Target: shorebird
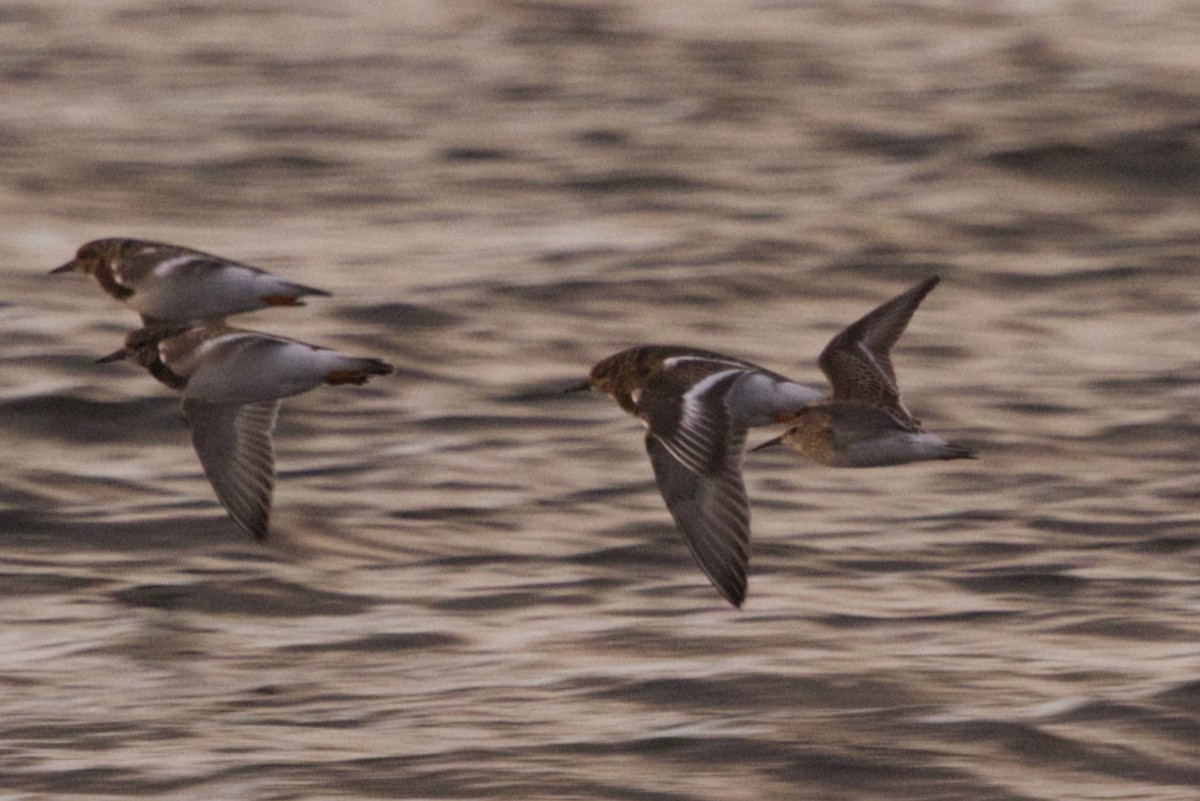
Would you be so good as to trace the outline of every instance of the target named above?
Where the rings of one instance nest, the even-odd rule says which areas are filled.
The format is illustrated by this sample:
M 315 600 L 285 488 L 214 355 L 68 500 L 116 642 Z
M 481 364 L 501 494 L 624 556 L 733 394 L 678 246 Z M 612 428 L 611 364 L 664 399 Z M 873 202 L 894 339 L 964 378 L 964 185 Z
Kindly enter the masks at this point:
M 312 295 L 329 296 L 328 292 L 294 283 L 266 271 L 206 253 L 174 245 L 133 239 L 109 238 L 88 242 L 79 248 L 73 260 L 53 270 L 50 274 L 78 272 L 92 276 L 105 292 L 141 315 L 145 325 L 160 323 L 175 324 L 216 319 L 273 306 L 303 306 L 301 298 Z
M 876 466 L 928 459 L 975 458 L 971 451 L 926 433 L 900 402 L 889 353 L 918 305 L 940 279 L 934 277 L 882 305 L 838 334 L 821 353 L 820 366 L 833 385 L 832 397 L 753 364 L 717 353 L 680 346 L 641 346 L 622 351 L 596 363 L 587 382 L 566 391 L 593 389 L 612 396 L 622 408 L 642 421 L 647 428 L 645 442 L 660 491 L 678 529 L 704 573 L 727 601 L 740 608 L 746 595 L 749 552 L 749 508 L 741 472 L 747 429 L 782 422 L 790 425 L 785 434 L 754 449 L 787 443 L 826 464 L 837 466 Z
M 709 351 L 679 346 L 642 346 L 621 351 L 595 364 L 586 383 L 567 391 L 593 389 L 613 397 L 622 408 L 642 421 L 647 428 L 645 445 L 662 495 L 678 529 L 702 570 L 729 604 L 740 607 L 746 595 L 749 552 L 749 508 L 741 472 L 741 466 L 747 428 L 784 422 L 807 404 L 819 400 L 824 394 L 749 362 Z
M 922 300 L 940 281 L 936 275 L 873 310 L 838 334 L 819 356 L 819 366 L 833 387 L 830 399 L 798 409 L 785 433 L 756 447 L 755 451 L 778 445 L 788 445 L 820 463 L 832 467 L 873 467 L 903 464 L 917 461 L 977 458 L 971 450 L 924 431 L 920 422 L 902 404 L 890 353 Z
M 348 356 L 337 351 L 263 333 L 229 327 L 220 321 L 191 326 L 147 326 L 129 334 L 122 349 L 97 361 L 108 362 L 129 358 L 148 370 L 158 381 L 182 393 L 184 413 L 203 469 L 218 498 L 235 522 L 259 541 L 267 537 L 274 481 L 274 453 L 271 435 L 282 398 L 306 392 L 322 384 L 364 384 L 373 376 L 393 373 L 392 365 L 377 359 Z

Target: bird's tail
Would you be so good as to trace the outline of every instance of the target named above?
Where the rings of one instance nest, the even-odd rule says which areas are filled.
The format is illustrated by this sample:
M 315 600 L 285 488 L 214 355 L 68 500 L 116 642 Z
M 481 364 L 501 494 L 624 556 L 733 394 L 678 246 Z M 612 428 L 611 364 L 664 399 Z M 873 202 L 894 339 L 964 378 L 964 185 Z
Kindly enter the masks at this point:
M 978 457 L 974 451 L 964 446 L 952 443 L 947 443 L 944 447 L 940 458 L 944 460 L 959 459 L 977 459 Z
M 347 358 L 344 366 L 329 372 L 326 376 L 325 382 L 332 385 L 347 384 L 364 385 L 372 376 L 383 375 L 388 375 L 394 372 L 394 367 L 390 364 L 381 360 L 372 358 Z

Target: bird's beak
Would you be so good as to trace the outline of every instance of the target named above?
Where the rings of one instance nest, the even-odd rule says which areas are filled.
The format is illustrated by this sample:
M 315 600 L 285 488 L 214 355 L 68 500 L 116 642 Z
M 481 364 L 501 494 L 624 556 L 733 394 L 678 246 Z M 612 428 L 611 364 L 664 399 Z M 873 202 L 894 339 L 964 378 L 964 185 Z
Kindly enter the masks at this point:
M 94 363 L 98 364 L 109 363 L 124 360 L 127 356 L 127 351 L 124 349 L 120 349 L 106 356 L 96 359 Z
M 75 261 L 71 261 L 52 270 L 48 273 L 50 275 L 67 273 L 73 271 L 75 268 Z
M 750 450 L 754 452 L 782 445 L 784 440 L 784 435 L 780 436 L 764 442 Z
M 577 385 L 573 385 L 562 390 L 560 394 L 569 394 L 591 390 L 591 384 L 590 379 Z

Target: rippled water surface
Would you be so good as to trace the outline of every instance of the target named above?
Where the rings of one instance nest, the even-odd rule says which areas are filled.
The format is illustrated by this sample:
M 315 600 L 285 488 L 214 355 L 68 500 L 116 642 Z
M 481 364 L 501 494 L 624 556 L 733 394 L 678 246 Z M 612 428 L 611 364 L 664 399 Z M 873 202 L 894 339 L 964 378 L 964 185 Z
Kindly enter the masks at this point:
M 6 798 L 861 800 L 1196 799 L 1200 794 L 1200 553 L 1197 525 L 1200 374 L 1200 8 L 1193 3 L 841 2 L 168 2 L 35 2 L 0 6 L 0 447 L 0 785 Z M 894 353 L 908 405 L 931 428 L 976 446 L 981 460 L 864 471 L 827 470 L 780 451 L 747 459 L 755 531 L 748 602 L 729 609 L 692 563 L 655 490 L 637 422 L 602 397 L 555 395 L 606 354 L 635 343 L 676 342 L 726 351 L 816 385 L 816 356 L 833 332 L 933 272 L 944 276 Z M 256 313 L 245 325 L 394 361 L 399 373 L 365 387 L 326 387 L 285 403 L 276 439 L 280 475 L 271 542 L 256 546 L 222 513 L 201 473 L 172 394 L 129 365 L 94 365 L 136 321 L 81 276 L 45 276 L 86 240 L 117 234 L 173 241 L 237 258 L 335 292 L 303 309 Z

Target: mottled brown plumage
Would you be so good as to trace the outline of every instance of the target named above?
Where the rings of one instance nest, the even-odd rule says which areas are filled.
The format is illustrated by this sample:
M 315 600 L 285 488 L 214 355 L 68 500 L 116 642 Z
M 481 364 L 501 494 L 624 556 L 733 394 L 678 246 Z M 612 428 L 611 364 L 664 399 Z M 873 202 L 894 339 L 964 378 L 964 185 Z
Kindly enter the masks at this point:
M 836 467 L 865 467 L 895 465 L 920 460 L 974 458 L 973 452 L 924 432 L 920 422 L 902 404 L 890 353 L 919 305 L 940 280 L 936 275 L 874 309 L 834 337 L 820 355 L 819 365 L 832 384 L 831 398 L 798 411 L 784 434 L 759 446 L 755 450 L 783 443 L 824 465 Z

